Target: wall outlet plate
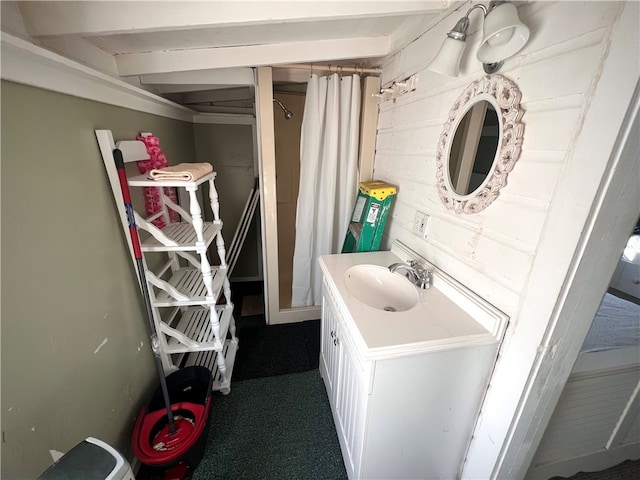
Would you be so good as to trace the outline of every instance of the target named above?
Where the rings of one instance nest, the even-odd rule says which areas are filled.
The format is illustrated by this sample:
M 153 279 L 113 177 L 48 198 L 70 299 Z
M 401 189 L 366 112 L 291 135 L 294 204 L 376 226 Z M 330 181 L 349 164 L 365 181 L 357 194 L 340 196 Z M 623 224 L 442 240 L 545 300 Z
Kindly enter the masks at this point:
M 417 211 L 416 212 L 413 225 L 413 233 L 421 238 L 426 239 L 427 237 L 427 226 L 429 215 L 423 212 Z

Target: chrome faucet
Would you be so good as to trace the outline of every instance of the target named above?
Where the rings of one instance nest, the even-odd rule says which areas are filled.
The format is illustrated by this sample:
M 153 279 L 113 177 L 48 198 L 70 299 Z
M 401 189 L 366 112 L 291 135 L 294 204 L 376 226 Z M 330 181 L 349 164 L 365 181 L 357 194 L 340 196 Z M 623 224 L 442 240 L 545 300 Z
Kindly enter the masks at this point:
M 394 273 L 399 270 L 406 270 L 406 277 L 415 285 L 422 289 L 428 289 L 432 286 L 433 273 L 432 271 L 424 267 L 424 265 L 418 261 L 414 260 L 408 260 L 407 263 L 393 263 L 388 267 L 391 273 Z

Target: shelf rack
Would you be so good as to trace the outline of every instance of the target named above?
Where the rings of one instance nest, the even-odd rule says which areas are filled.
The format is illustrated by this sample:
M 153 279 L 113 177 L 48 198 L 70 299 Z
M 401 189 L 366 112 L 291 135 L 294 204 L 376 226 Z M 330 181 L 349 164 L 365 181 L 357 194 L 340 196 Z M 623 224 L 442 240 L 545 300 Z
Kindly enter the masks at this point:
M 210 369 L 214 378 L 213 389 L 229 394 L 234 362 L 238 344 L 232 305 L 225 245 L 222 233 L 223 223 L 219 215 L 219 202 L 215 183 L 216 173 L 212 172 L 192 181 L 167 180 L 157 181 L 142 175 L 132 175 L 126 179 L 130 188 L 151 187 L 159 189 L 160 207 L 157 213 L 149 216 L 141 214 L 134 204 L 133 216 L 140 234 L 145 274 L 157 337 L 157 345 L 152 346 L 159 354 L 166 374 L 187 366 L 202 365 Z M 128 235 L 129 224 L 120 189 L 113 153 L 116 148 L 121 150 L 125 163 L 149 159 L 144 143 L 137 140 L 126 140 L 115 143 L 111 130 L 96 130 L 96 135 L 132 259 L 135 263 L 132 245 Z M 171 200 L 165 193 L 165 187 L 183 189 L 189 205 L 188 211 Z M 201 187 L 208 184 L 209 202 L 213 215 L 213 221 L 203 221 L 201 201 Z M 215 241 L 219 264 L 211 265 L 207 251 Z M 170 212 L 176 212 L 181 220 L 172 223 Z M 153 223 L 161 217 L 163 226 L 159 227 Z

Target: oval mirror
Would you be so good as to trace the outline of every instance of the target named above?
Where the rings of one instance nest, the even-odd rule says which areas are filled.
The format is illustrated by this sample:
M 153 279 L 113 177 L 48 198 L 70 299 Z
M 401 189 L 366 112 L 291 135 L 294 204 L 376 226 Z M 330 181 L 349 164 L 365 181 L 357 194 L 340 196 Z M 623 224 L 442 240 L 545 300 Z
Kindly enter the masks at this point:
M 480 100 L 469 108 L 457 127 L 450 147 L 449 156 L 448 180 L 454 192 L 462 197 L 478 190 L 490 174 L 495 158 L 499 142 L 500 126 L 499 119 L 494 105 L 486 100 Z
M 511 171 L 520 153 L 524 127 L 520 120 L 523 113 L 519 106 L 521 95 L 516 85 L 504 77 L 497 75 L 488 75 L 469 85 L 455 102 L 450 112 L 439 141 L 436 156 L 436 176 L 440 197 L 447 208 L 453 209 L 457 213 L 476 213 L 487 207 L 498 195 L 499 191 L 506 183 L 507 174 Z

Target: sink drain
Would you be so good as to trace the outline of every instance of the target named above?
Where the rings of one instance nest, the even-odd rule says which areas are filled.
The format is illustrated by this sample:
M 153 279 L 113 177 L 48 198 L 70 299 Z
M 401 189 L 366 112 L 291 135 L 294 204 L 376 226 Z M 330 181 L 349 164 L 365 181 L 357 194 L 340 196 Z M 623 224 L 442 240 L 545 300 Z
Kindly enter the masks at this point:
M 396 312 L 396 308 L 395 308 L 392 306 L 386 306 L 382 309 L 385 311 L 392 312 Z

